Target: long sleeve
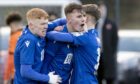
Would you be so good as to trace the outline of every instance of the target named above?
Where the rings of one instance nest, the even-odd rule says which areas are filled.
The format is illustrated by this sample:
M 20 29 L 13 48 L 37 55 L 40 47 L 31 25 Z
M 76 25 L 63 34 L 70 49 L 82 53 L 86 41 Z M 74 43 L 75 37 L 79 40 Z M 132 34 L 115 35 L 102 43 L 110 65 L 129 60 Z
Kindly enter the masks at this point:
M 52 40 L 64 42 L 73 42 L 73 36 L 69 33 L 65 33 L 54 31 L 49 32 L 47 34 L 47 38 Z
M 76 36 L 69 33 L 65 33 L 54 31 L 49 32 L 47 34 L 47 38 L 52 40 L 64 42 L 69 42 L 74 44 L 72 45 L 86 45 L 87 44 L 86 40 L 88 40 L 88 38 L 86 34 L 83 34 Z
M 66 24 L 67 22 L 65 18 L 61 18 L 57 19 L 53 21 L 48 23 L 48 30 L 46 31 L 50 31 L 54 30 L 54 28 L 58 26 L 62 26 Z
M 22 77 L 29 78 L 29 79 L 38 81 L 47 82 L 49 81 L 49 76 L 47 75 L 41 74 L 35 71 L 31 68 L 31 65 L 21 65 L 20 72 Z

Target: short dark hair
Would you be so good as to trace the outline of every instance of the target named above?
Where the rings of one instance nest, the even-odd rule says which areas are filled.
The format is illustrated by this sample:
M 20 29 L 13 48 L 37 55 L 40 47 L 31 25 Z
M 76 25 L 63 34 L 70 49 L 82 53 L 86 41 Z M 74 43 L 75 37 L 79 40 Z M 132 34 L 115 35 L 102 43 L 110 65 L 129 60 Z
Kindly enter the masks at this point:
M 9 25 L 13 22 L 20 22 L 22 19 L 21 15 L 17 12 L 12 12 L 7 16 L 6 20 L 6 24 Z
M 53 15 L 57 17 L 59 16 L 55 13 L 56 12 L 51 11 L 47 13 L 49 14 L 49 16 Z
M 72 3 L 68 4 L 65 8 L 65 15 L 69 14 L 67 13 L 72 13 L 74 9 L 79 10 L 81 11 L 82 9 L 82 5 L 80 4 L 75 3 Z
M 104 1 L 100 1 L 97 3 L 99 7 L 103 5 L 105 5 L 108 9 L 108 3 Z
M 95 17 L 96 21 L 101 17 L 101 14 L 97 5 L 95 4 L 85 4 L 87 5 L 83 5 L 83 9 L 86 13 L 87 14 L 88 14 Z

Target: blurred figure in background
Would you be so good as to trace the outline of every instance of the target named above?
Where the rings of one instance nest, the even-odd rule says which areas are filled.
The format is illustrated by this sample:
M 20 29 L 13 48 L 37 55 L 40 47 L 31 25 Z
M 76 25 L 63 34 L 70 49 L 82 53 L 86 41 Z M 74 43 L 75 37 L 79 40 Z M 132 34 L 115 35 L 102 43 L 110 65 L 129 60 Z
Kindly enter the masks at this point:
M 100 63 L 98 71 L 98 78 L 99 84 L 102 84 L 103 80 L 107 81 L 106 82 L 106 84 L 114 84 L 115 81 L 117 76 L 117 58 L 116 54 L 117 50 L 118 38 L 118 33 L 117 35 L 118 29 L 115 23 L 108 19 L 107 14 L 107 8 L 104 2 L 99 2 L 99 8 L 101 12 L 101 18 L 98 23 L 96 28 L 98 28 L 99 34 L 100 40 L 101 38 L 102 46 L 102 51 L 101 56 Z
M 49 21 L 53 21 L 58 18 L 57 14 L 54 12 L 49 12 Z
M 52 11 L 50 11 L 49 14 L 49 22 L 53 21 L 57 19 L 58 19 L 58 15 L 56 13 Z M 53 30 L 58 31 L 59 31 L 63 30 L 64 26 L 63 28 L 63 24 L 62 26 L 58 26 Z
M 9 14 L 6 19 L 6 23 L 11 29 L 10 37 L 9 42 L 8 56 L 7 59 L 5 68 L 4 73 L 4 84 L 9 84 L 10 81 L 10 84 L 13 84 L 14 72 L 14 52 L 16 44 L 17 41 L 19 36 L 20 36 L 22 29 L 22 23 L 21 25 L 22 18 L 20 14 L 16 12 L 13 12 Z

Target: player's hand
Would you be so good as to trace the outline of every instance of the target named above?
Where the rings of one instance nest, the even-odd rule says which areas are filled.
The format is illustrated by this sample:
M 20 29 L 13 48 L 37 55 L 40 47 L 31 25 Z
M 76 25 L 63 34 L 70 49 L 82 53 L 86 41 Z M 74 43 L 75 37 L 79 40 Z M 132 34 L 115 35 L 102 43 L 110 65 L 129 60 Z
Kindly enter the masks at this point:
M 54 31 L 62 31 L 63 30 L 63 26 L 59 26 L 55 28 Z
M 48 75 L 50 78 L 48 83 L 51 84 L 58 84 L 62 82 L 62 80 L 60 76 L 58 75 L 53 74 L 56 72 L 52 71 L 54 72 L 50 72 Z

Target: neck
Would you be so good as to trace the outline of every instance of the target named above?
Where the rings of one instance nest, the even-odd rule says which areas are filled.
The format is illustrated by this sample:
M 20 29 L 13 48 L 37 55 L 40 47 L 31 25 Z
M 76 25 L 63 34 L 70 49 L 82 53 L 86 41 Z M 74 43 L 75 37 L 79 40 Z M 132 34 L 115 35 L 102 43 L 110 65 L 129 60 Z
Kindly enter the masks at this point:
M 11 33 L 16 33 L 14 32 L 20 31 L 23 29 L 21 28 L 11 28 Z
M 95 24 L 94 24 L 91 22 L 87 22 L 87 26 L 88 30 L 93 29 L 95 28 Z
M 29 29 L 31 33 L 35 35 L 34 30 L 31 29 L 33 29 L 29 24 L 28 29 Z
M 67 26 L 68 32 L 73 32 L 72 26 L 68 24 L 65 26 Z

